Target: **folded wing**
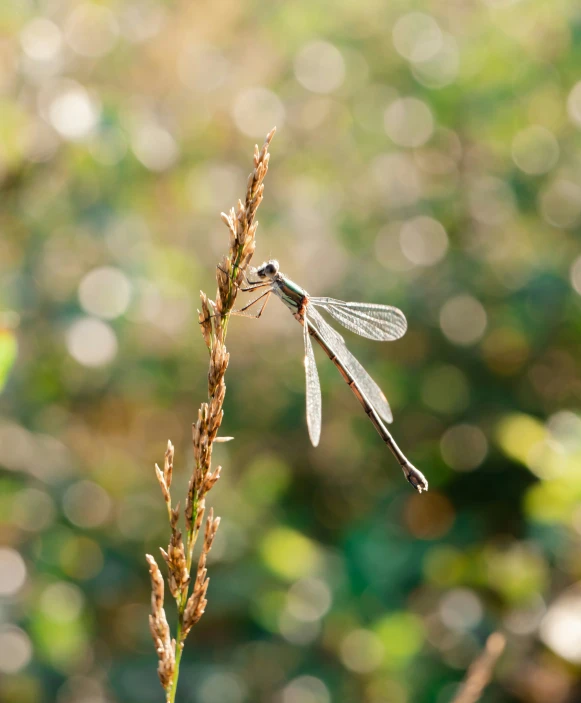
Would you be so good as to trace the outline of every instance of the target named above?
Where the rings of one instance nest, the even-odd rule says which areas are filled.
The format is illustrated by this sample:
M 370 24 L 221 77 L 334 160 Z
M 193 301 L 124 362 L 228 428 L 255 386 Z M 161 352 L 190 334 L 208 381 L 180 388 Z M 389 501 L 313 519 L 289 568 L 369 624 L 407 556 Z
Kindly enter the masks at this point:
M 376 341 L 391 341 L 401 338 L 407 330 L 407 321 L 402 311 L 395 307 L 385 305 L 354 302 L 347 302 L 325 297 L 309 298 L 309 303 L 323 309 L 347 329 L 360 335 Z
M 315 448 L 318 444 L 320 439 L 322 406 L 320 383 L 308 327 L 307 317 L 305 313 L 304 328 L 304 338 L 305 354 L 304 359 L 306 378 L 306 405 L 307 423 L 310 440 Z
M 309 321 L 314 325 L 323 339 L 336 355 L 338 360 L 350 374 L 368 400 L 383 420 L 390 423 L 394 420 L 388 401 L 379 387 L 362 366 L 346 347 L 343 337 L 327 323 L 316 309 L 309 305 L 308 310 Z

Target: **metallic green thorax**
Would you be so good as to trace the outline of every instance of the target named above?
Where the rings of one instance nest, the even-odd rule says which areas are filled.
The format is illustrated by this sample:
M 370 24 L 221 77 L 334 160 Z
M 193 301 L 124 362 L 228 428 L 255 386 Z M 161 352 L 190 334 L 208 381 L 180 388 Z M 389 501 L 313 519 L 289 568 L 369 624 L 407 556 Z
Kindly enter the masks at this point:
M 308 295 L 306 291 L 290 280 L 278 273 L 273 282 L 273 291 L 290 310 L 294 314 L 301 310 L 308 301 Z

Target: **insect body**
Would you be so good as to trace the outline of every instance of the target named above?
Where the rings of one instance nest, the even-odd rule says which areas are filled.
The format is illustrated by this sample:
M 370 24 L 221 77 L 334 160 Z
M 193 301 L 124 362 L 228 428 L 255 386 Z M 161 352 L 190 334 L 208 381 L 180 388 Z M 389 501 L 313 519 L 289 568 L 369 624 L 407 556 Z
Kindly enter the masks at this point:
M 347 329 L 367 338 L 379 341 L 395 340 L 406 334 L 407 322 L 403 313 L 397 308 L 384 305 L 342 301 L 325 297 L 312 297 L 303 289 L 279 271 L 279 263 L 275 260 L 271 260 L 252 270 L 257 280 L 248 280 L 248 286 L 241 290 L 250 291 L 266 288 L 261 294 L 238 312 L 242 314 L 261 300 L 264 300 L 256 317 L 260 317 L 271 294 L 276 295 L 303 326 L 305 354 L 307 422 L 311 442 L 315 447 L 319 443 L 321 427 L 321 389 L 313 349 L 310 338 L 315 339 L 335 365 L 359 401 L 377 431 L 398 461 L 407 479 L 420 493 L 428 490 L 428 482 L 421 472 L 411 464 L 398 446 L 385 425 L 393 420 L 391 409 L 384 394 L 362 366 L 348 350 L 342 337 L 323 318 L 317 308 L 324 310 Z

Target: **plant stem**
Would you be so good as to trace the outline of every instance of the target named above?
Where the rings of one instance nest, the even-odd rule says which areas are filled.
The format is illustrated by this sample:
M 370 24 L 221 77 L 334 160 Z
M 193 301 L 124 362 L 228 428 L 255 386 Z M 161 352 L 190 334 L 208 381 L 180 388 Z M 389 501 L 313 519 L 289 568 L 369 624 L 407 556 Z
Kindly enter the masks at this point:
M 175 661 L 175 668 L 171 687 L 167 695 L 167 703 L 174 703 L 177 691 L 181 659 L 183 651 L 183 643 L 181 643 L 182 625 L 182 616 L 180 612 L 178 618 Z
M 184 642 L 182 642 L 183 618 L 190 591 L 191 581 L 180 597 L 176 602 L 178 611 L 178 621 L 176 639 L 175 666 L 171 686 L 167 695 L 167 703 L 174 703 L 177 691 Z M 191 529 L 188 532 L 186 538 L 186 560 L 188 573 L 191 573 L 191 569 L 193 558 L 193 552 L 198 536 L 200 530 L 196 528 L 199 506 L 198 496 L 196 495 L 193 502 Z M 226 326 L 229 315 L 227 311 L 223 316 L 222 320 L 223 328 L 223 335 L 222 339 L 225 343 L 226 335 Z M 208 402 L 210 403 L 213 397 L 209 395 Z M 194 471 L 199 470 L 200 466 L 196 466 Z M 230 285 L 232 285 L 232 280 L 230 277 Z
M 257 226 L 255 215 L 263 195 L 263 181 L 268 169 L 269 156 L 268 149 L 274 133 L 274 129 L 268 134 L 261 150 L 254 146 L 254 168 L 248 179 L 245 200 L 239 200 L 237 206 L 221 216 L 230 233 L 229 251 L 218 267 L 217 277 L 218 289 L 215 301 L 211 300 L 200 290 L 202 309 L 199 314 L 202 335 L 210 354 L 208 378 L 208 400 L 201 405 L 193 430 L 194 465 L 186 499 L 186 528 L 185 543 L 178 525 L 179 507 L 172 510 L 170 489 L 173 466 L 173 446 L 169 441 L 163 473 L 156 464 L 156 473 L 167 507 L 172 533 L 168 551 L 161 550 L 169 569 L 168 584 L 177 606 L 178 621 L 176 639 L 172 639 L 164 608 L 164 582 L 154 556 L 147 555 L 152 583 L 152 613 L 150 617 L 150 628 L 158 656 L 158 674 L 166 695 L 166 703 L 175 703 L 184 643 L 189 632 L 204 614 L 207 603 L 206 597 L 209 581 L 207 574 L 207 559 L 221 519 L 214 516 L 212 507 L 204 517 L 205 496 L 219 478 L 221 466 L 211 472 L 212 450 L 223 419 L 223 405 L 226 389 L 224 377 L 230 359 L 225 344 L 229 318 L 235 302 L 237 290 L 244 278 L 244 270 L 249 264 L 255 249 L 255 235 Z M 193 552 L 205 517 L 202 548 L 194 574 L 192 574 Z

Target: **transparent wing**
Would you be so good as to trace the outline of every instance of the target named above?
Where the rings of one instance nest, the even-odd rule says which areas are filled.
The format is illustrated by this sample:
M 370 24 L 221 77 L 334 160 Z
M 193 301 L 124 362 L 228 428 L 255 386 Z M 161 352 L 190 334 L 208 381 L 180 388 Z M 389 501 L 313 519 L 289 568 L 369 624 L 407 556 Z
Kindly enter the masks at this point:
M 323 339 L 335 353 L 339 362 L 344 366 L 360 388 L 363 393 L 382 419 L 390 424 L 394 420 L 388 401 L 379 387 L 362 366 L 346 347 L 343 337 L 328 324 L 316 309 L 309 305 L 308 312 L 310 323 L 314 324 Z
M 360 335 L 378 341 L 391 341 L 401 338 L 407 330 L 407 321 L 402 311 L 392 306 L 354 302 L 347 302 L 325 297 L 311 297 L 308 302 L 325 310 L 334 318 L 347 329 Z
M 306 376 L 306 405 L 307 423 L 310 440 L 315 447 L 318 445 L 321 431 L 321 416 L 322 408 L 321 391 L 318 373 L 308 327 L 307 318 L 305 314 L 304 327 L 304 337 L 305 355 L 304 360 Z

